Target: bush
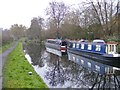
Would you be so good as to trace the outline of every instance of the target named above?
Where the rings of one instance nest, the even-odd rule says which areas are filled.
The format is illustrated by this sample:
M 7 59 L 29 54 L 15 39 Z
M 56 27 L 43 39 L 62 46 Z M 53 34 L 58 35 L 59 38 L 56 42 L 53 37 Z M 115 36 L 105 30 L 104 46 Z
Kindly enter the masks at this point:
M 120 38 L 117 36 L 109 36 L 108 38 L 107 36 L 107 41 L 111 41 L 120 42 Z

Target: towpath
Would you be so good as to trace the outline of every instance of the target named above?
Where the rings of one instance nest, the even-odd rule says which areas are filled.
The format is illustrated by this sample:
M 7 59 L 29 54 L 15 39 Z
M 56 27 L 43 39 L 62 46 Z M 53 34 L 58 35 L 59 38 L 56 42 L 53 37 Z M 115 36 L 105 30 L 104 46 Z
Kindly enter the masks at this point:
M 13 46 L 1 54 L 0 55 L 0 90 L 2 90 L 2 85 L 3 81 L 2 83 L 3 75 L 3 74 L 2 70 L 5 63 L 5 61 L 10 52 L 12 52 L 12 51 L 16 46 L 18 43 L 17 41 Z

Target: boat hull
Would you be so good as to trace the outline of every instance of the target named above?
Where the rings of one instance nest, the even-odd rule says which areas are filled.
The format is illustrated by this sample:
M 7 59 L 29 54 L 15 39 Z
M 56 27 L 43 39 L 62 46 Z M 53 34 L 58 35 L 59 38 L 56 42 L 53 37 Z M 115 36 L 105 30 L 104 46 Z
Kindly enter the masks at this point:
M 61 51 L 61 45 L 57 44 L 45 43 L 45 47 L 48 48 L 50 48 L 60 51 L 62 55 L 66 55 L 67 54 L 67 50 L 66 52 L 67 48 L 64 52 Z
M 55 49 L 60 50 L 61 45 L 53 44 L 49 43 L 45 43 L 45 46 L 51 48 Z
M 110 57 L 104 56 L 101 54 L 93 53 L 80 50 L 77 50 L 72 48 L 68 48 L 67 51 L 68 52 L 82 56 L 85 56 L 83 57 L 89 58 L 95 61 L 105 64 L 116 67 L 120 68 L 120 57 Z

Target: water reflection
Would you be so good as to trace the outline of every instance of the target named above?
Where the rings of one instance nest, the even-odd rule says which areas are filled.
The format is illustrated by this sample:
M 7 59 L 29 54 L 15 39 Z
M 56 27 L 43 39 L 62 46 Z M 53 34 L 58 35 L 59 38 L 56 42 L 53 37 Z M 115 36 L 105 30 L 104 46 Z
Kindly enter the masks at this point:
M 66 61 L 67 57 L 65 55 L 63 59 L 63 56 L 61 59 L 60 57 L 53 54 L 50 54 L 50 58 L 51 57 L 49 61 L 47 61 L 47 65 L 49 66 L 49 70 L 47 72 L 45 76 L 45 79 L 46 77 L 48 81 L 49 79 L 49 83 L 51 86 L 55 86 L 59 87 L 59 86 L 63 87 L 61 86 L 66 87 L 86 87 L 89 83 L 91 86 L 91 81 L 90 83 L 86 82 L 90 80 L 87 79 L 93 77 L 94 79 L 93 74 L 95 75 L 97 75 L 88 71 L 86 71 L 88 70 L 84 68 L 79 66 L 79 65 L 71 61 L 67 60 Z
M 30 44 L 25 44 L 23 45 L 26 51 L 26 54 L 27 52 L 30 56 L 32 61 L 31 60 L 32 64 L 33 65 L 39 65 L 40 67 L 44 66 L 42 53 L 44 52 L 44 49 L 42 45 L 38 43 L 28 43 Z
M 61 51 L 57 50 L 58 49 L 54 49 L 47 47 L 46 46 L 46 51 L 50 53 L 54 54 L 61 57 L 62 55 Z
M 111 74 L 115 73 L 115 69 L 111 66 L 107 65 L 97 62 L 94 61 L 88 58 L 86 58 L 82 56 L 78 55 L 68 52 L 68 59 L 73 61 L 78 64 L 81 65 L 81 66 L 93 71 L 94 72 L 96 72 L 102 75 L 107 74 Z
M 30 44 L 31 45 L 27 45 L 26 49 L 28 54 L 29 54 L 31 58 L 31 62 L 32 62 L 35 69 L 38 74 L 43 78 L 46 83 L 50 88 L 54 87 L 59 88 L 87 88 L 91 89 L 96 88 L 100 88 L 104 89 L 105 88 L 109 88 L 114 87 L 116 90 L 116 88 L 120 88 L 120 79 L 119 74 L 117 77 L 116 74 L 107 74 L 105 70 L 108 70 L 104 68 L 106 67 L 113 68 L 106 65 L 94 62 L 93 62 L 90 60 L 86 59 L 83 57 L 76 56 L 72 54 L 68 54 L 68 56 L 61 56 L 46 52 L 44 49 L 45 48 L 40 48 L 40 45 Z M 93 65 L 95 66 L 96 65 L 100 66 L 100 70 L 101 72 L 98 71 L 99 70 L 99 66 L 97 71 Z M 85 65 L 86 61 L 89 62 L 90 63 L 87 63 L 87 67 L 85 67 Z M 83 60 L 83 61 L 82 62 L 79 60 Z M 90 66 L 93 67 L 93 68 L 90 68 Z M 84 62 L 84 59 L 87 60 L 85 61 Z M 85 63 L 83 64 L 82 64 L 83 62 Z M 95 72 L 92 71 L 94 70 Z M 90 64 L 91 62 L 91 66 Z M 38 66 L 39 64 L 39 68 Z
M 50 61 L 52 63 L 48 63 L 48 65 L 50 68 L 49 67 L 49 72 L 47 72 L 45 76 L 50 82 L 49 83 L 53 86 L 57 86 L 59 84 L 60 85 L 64 85 L 64 83 L 65 75 L 64 77 L 65 73 L 64 75 L 65 72 L 61 65 L 60 66 L 61 58 L 60 57 L 52 54 L 49 56 L 51 56 Z

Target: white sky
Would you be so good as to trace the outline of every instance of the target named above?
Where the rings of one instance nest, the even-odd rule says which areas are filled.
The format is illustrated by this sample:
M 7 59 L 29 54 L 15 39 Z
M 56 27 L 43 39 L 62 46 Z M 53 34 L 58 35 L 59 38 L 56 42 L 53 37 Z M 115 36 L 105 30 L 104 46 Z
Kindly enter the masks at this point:
M 45 13 L 45 9 L 49 6 L 49 2 L 52 0 L 0 0 L 0 27 L 6 29 L 6 28 L 8 29 L 12 26 L 10 25 L 17 24 L 22 24 L 26 26 L 27 27 L 29 27 L 31 22 L 31 20 L 33 17 L 37 17 L 39 16 L 44 17 Z M 67 4 L 71 4 L 69 5 L 75 4 L 79 4 L 77 3 L 82 1 L 80 0 L 62 0 Z M 58 1 L 63 1 L 61 0 L 55 0 Z

